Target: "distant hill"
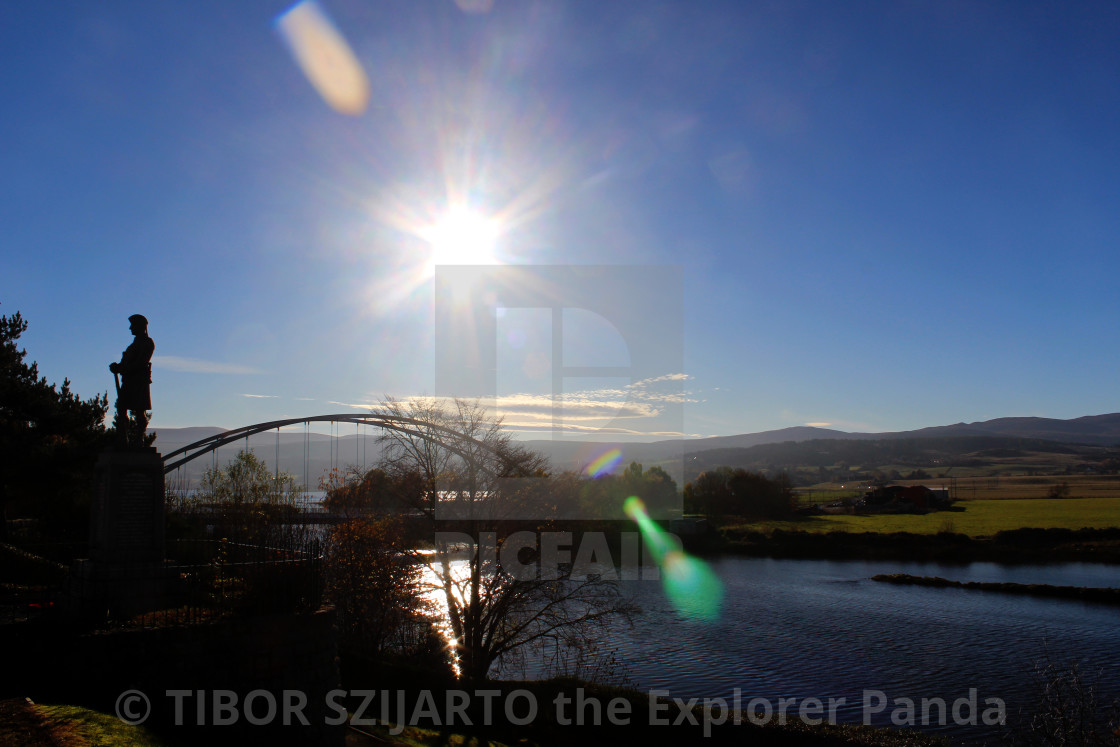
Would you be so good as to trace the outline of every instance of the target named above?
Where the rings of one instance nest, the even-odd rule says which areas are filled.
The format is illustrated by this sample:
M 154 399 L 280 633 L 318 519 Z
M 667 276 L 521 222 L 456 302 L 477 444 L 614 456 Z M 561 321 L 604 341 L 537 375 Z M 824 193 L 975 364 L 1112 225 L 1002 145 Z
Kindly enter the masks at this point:
M 825 439 L 865 439 L 869 434 L 852 433 L 831 429 L 806 426 L 795 426 L 782 429 L 766 431 L 757 433 L 718 437 L 713 437 L 675 442 L 685 444 L 689 451 L 701 451 L 720 448 L 747 448 L 768 443 L 797 442 Z
M 282 431 L 277 438 L 276 431 L 260 433 L 246 440 L 238 440 L 219 449 L 217 455 L 206 454 L 182 467 L 177 478 L 173 474 L 168 477 L 189 482 L 191 486 L 197 487 L 205 471 L 215 465 L 224 466 L 246 446 L 269 465 L 274 467 L 278 445 L 280 470 L 295 475 L 297 483 L 303 483 L 305 478 L 308 489 L 317 491 L 320 479 L 334 467 L 345 469 L 353 465 L 375 466 L 381 453 L 375 428 L 365 434 L 341 436 L 332 445 L 330 436 L 316 433 L 305 434 L 291 431 Z M 184 428 L 160 428 L 152 429 L 157 435 L 155 446 L 165 457 L 180 448 L 228 430 L 220 427 L 188 427 Z
M 1060 442 L 1107 446 L 1120 445 L 1120 412 L 1065 420 L 1034 417 L 1008 417 L 979 422 L 930 427 L 907 432 L 875 434 L 866 434 L 876 438 L 902 438 L 979 435 L 984 436 L 1009 436 L 1021 438 L 1032 438 Z
M 937 453 L 942 459 L 983 460 L 993 455 L 968 457 L 970 453 L 1003 449 L 1018 453 L 1034 452 L 1057 455 L 1063 451 L 1059 444 L 1082 445 L 1088 447 L 1120 446 L 1120 412 L 1065 420 L 1033 417 L 1007 417 L 986 421 L 929 427 L 910 431 L 875 433 L 851 433 L 833 429 L 799 426 L 756 433 L 694 439 L 674 439 L 643 443 L 535 439 L 521 443 L 547 456 L 556 470 L 580 470 L 610 448 L 619 448 L 623 465 L 636 461 L 646 465 L 662 465 L 676 480 L 689 479 L 702 469 L 717 466 L 779 465 L 826 466 L 838 461 L 863 464 L 887 463 L 896 458 L 904 464 L 924 463 L 922 454 Z M 379 453 L 375 436 L 345 436 L 332 449 L 328 435 L 312 434 L 305 445 L 304 434 L 289 431 L 280 434 L 280 468 L 300 477 L 306 472 L 312 488 L 332 465 L 344 467 L 356 463 L 374 464 Z M 165 455 L 182 446 L 225 430 L 215 427 L 157 429 L 157 447 Z M 183 469 L 195 481 L 211 463 L 228 461 L 244 443 L 223 448 L 217 460 L 201 458 Z M 251 437 L 249 444 L 265 461 L 274 462 L 277 438 L 274 432 Z M 816 444 L 797 449 L 791 445 L 809 442 Z M 824 462 L 827 455 L 835 456 L 832 462 Z M 888 441 L 906 442 L 890 447 Z M 311 452 L 305 461 L 305 449 Z
M 156 428 L 151 430 L 157 434 L 157 447 L 163 455 L 181 447 L 212 436 L 225 432 L 226 429 L 218 427 L 186 427 L 182 428 Z
M 967 437 L 1030 439 L 1060 443 L 1106 446 L 1120 445 L 1120 412 L 1065 420 L 1030 417 L 1011 417 L 979 422 L 930 427 L 909 431 L 873 433 L 851 433 L 833 429 L 799 426 L 756 433 L 698 439 L 677 439 L 646 443 L 619 443 L 541 440 L 527 441 L 526 445 L 549 456 L 555 467 L 562 469 L 580 469 L 609 448 L 618 447 L 623 453 L 623 463 L 637 461 L 646 464 L 679 461 L 686 455 L 693 461 L 695 456 L 716 450 L 742 450 L 769 444 L 798 443 L 809 441 L 865 441 L 936 439 Z M 699 460 L 707 464 L 711 458 Z M 665 467 L 672 472 L 671 463 Z
M 655 464 L 680 459 L 686 453 L 719 449 L 741 449 L 765 444 L 818 439 L 863 439 L 865 434 L 851 434 L 835 430 L 802 426 L 749 434 L 744 434 L 696 439 L 676 439 L 651 442 L 618 442 L 562 440 L 534 440 L 522 442 L 528 447 L 547 455 L 555 468 L 580 470 L 601 454 L 612 448 L 618 448 L 622 453 L 622 462 L 626 464 L 636 461 L 643 464 Z
M 919 470 L 930 476 L 969 476 L 1035 472 L 1047 473 L 1070 469 L 1097 472 L 1113 468 L 1120 460 L 1120 448 L 994 435 L 969 435 L 847 440 L 828 439 L 760 445 L 744 449 L 719 449 L 690 453 L 685 457 L 681 480 L 690 481 L 702 472 L 723 466 L 759 471 L 786 471 L 798 484 L 864 479 L 876 471 L 895 480 Z

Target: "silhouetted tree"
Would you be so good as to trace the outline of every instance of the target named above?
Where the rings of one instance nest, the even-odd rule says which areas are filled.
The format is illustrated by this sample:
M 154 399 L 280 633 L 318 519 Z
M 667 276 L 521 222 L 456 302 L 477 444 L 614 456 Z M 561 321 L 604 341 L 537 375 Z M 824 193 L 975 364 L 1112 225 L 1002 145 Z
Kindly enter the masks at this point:
M 581 480 L 579 486 L 579 519 L 625 520 L 624 503 L 629 496 L 638 496 L 645 502 L 647 512 L 654 518 L 675 518 L 680 507 L 679 495 L 675 481 L 664 469 L 656 465 L 646 469 L 640 463 L 634 462 L 619 474 Z
M 656 465 L 643 469 L 642 465 L 635 462 L 630 465 L 621 476 L 626 496 L 634 495 L 642 499 L 650 516 L 657 518 L 665 518 L 675 513 L 680 507 L 679 495 L 676 483 L 664 469 Z
M 685 506 L 687 511 L 703 513 L 711 517 L 717 517 L 727 515 L 732 512 L 733 507 L 728 484 L 732 471 L 728 466 L 702 472 L 696 479 L 686 485 L 684 490 Z
M 601 574 L 577 575 L 570 564 L 526 575 L 493 562 L 481 552 L 472 552 L 462 564 L 452 563 L 454 548 L 437 536 L 428 589 L 441 596 L 461 677 L 469 681 L 485 681 L 493 664 L 517 659 L 529 647 L 556 644 L 587 646 L 612 620 L 631 617 L 636 607 L 622 595 L 618 584 Z M 519 526 L 523 527 L 526 507 L 542 508 L 536 501 L 549 495 L 545 458 L 512 442 L 498 419 L 491 418 L 476 401 L 420 399 L 405 402 L 389 399 L 381 405 L 388 413 L 412 419 L 412 430 L 386 430 L 383 440 L 385 468 L 391 472 L 420 472 L 427 488 L 416 507 L 437 521 L 442 513 L 452 513 L 454 528 L 477 540 L 485 532 L 497 546 L 497 555 Z
M 770 518 L 784 518 L 792 513 L 794 496 L 789 478 L 783 473 L 772 479 L 760 474 L 740 469 L 734 471 L 728 482 L 728 488 L 731 494 L 731 501 L 740 514 Z
M 327 595 L 337 609 L 340 645 L 344 650 L 378 660 L 388 653 L 413 656 L 425 650 L 435 620 L 433 604 L 422 596 L 423 563 L 421 557 L 413 551 L 402 517 L 384 517 L 350 520 L 331 527 L 326 544 L 325 570 Z
M 1065 481 L 1061 481 L 1061 482 L 1051 485 L 1047 492 L 1046 498 L 1056 499 L 1067 498 L 1070 494 L 1070 487 L 1069 483 Z
M 18 312 L 10 316 L 0 316 L 0 450 L 6 466 L 0 473 L 0 537 L 6 533 L 6 518 L 13 507 L 21 513 L 42 520 L 46 529 L 83 536 L 88 515 L 83 510 L 92 490 L 93 468 L 98 454 L 110 441 L 105 422 L 108 402 L 106 393 L 84 400 L 70 390 L 70 380 L 65 379 L 60 387 L 39 376 L 37 363 L 25 363 L 26 350 L 18 348 L 17 341 L 28 326 Z
M 406 513 L 417 504 L 422 502 L 426 484 L 420 472 L 400 469 L 391 472 L 376 466 L 364 472 L 353 470 L 345 475 L 335 469 L 319 486 L 327 492 L 322 504 L 333 511 L 345 513 L 353 512 L 359 514 L 371 513 L 382 515 Z
M 784 472 L 772 478 L 740 468 L 733 470 L 727 467 L 721 467 L 701 474 L 685 488 L 686 509 L 705 512 L 708 516 L 750 516 L 770 518 L 782 518 L 793 513 L 795 498 L 791 480 Z

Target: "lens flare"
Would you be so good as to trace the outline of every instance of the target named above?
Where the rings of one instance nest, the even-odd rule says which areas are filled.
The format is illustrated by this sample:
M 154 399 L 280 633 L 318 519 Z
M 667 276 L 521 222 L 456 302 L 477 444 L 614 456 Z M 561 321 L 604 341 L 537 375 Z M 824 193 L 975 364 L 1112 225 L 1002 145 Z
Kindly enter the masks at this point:
M 721 581 L 705 562 L 686 554 L 673 536 L 663 531 L 648 515 L 643 501 L 634 495 L 624 502 L 624 513 L 637 523 L 642 536 L 661 572 L 663 585 L 666 595 L 679 614 L 686 618 L 707 622 L 719 620 L 724 592 Z
M 610 474 L 618 465 L 622 459 L 622 451 L 618 448 L 611 448 L 600 455 L 587 465 L 584 473 L 593 478 L 598 478 L 606 474 Z
M 313 86 L 327 104 L 340 113 L 355 116 L 361 115 L 367 108 L 370 97 L 370 86 L 367 76 L 347 42 L 315 0 L 302 0 L 277 17 L 275 24 L 277 31 L 287 44 L 297 64 Z

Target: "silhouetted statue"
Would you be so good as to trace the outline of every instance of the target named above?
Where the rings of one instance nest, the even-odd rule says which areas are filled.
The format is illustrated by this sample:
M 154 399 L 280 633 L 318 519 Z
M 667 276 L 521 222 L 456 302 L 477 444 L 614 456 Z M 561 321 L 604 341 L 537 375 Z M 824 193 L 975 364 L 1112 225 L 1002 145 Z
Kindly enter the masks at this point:
M 150 387 L 151 381 L 151 360 L 154 350 L 154 343 L 147 333 L 148 320 L 139 313 L 129 317 L 131 331 L 135 338 L 122 355 L 120 362 L 110 364 L 109 369 L 113 372 L 117 390 L 115 427 L 122 442 L 130 446 L 144 446 L 148 417 L 147 411 L 151 409 Z

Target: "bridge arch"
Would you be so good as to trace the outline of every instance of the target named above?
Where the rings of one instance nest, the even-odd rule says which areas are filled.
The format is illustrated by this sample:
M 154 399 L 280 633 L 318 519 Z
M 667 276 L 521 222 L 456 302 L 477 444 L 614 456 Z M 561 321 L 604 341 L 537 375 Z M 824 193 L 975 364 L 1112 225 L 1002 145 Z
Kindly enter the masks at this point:
M 265 432 L 291 425 L 316 422 L 323 422 L 364 424 L 405 433 L 435 442 L 473 463 L 472 457 L 462 447 L 455 445 L 456 441 L 466 446 L 467 442 L 495 456 L 500 456 L 492 446 L 448 427 L 414 418 L 382 413 L 355 414 L 351 413 L 342 413 L 276 420 L 236 428 L 191 443 L 163 456 L 164 474 L 168 474 L 199 457 L 212 452 L 228 444 Z M 441 433 L 451 441 L 439 438 L 432 431 Z M 477 465 L 481 471 L 490 472 L 484 465 Z

